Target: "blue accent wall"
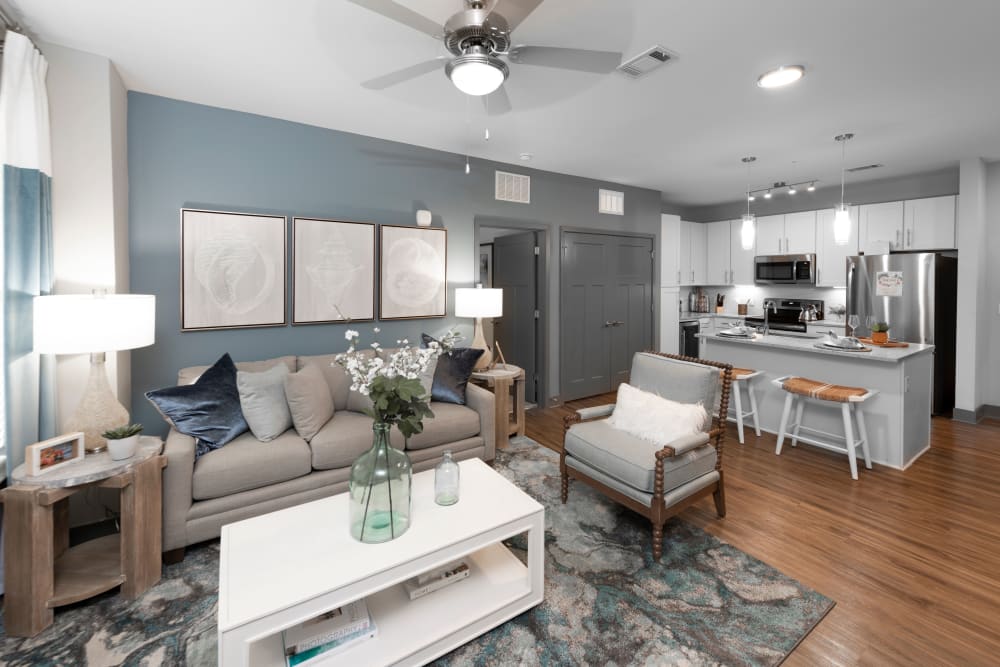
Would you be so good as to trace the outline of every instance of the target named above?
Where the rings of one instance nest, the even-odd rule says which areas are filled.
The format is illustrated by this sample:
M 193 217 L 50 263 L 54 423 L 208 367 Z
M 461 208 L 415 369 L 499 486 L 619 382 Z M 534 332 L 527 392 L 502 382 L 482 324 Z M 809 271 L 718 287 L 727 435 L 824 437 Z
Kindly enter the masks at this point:
M 661 201 L 659 192 L 473 159 L 471 175 L 464 174 L 464 156 L 281 120 L 133 92 L 128 96 L 128 143 L 131 292 L 157 295 L 156 344 L 132 352 L 132 419 L 146 425 L 149 433 L 164 432 L 163 421 L 142 395 L 148 390 L 175 384 L 179 367 L 211 363 L 227 351 L 236 361 L 262 359 L 288 354 L 318 354 L 344 350 L 344 325 L 316 325 L 181 333 L 180 328 L 180 208 L 195 208 L 376 222 L 381 224 L 414 225 L 415 210 L 426 208 L 434 213 L 434 225 L 448 228 L 448 318 L 380 323 L 382 343 L 393 344 L 398 337 L 417 338 L 422 331 L 437 335 L 454 324 L 471 339 L 471 320 L 454 318 L 454 288 L 472 286 L 478 274 L 478 251 L 475 238 L 476 224 L 538 225 L 548 228 L 551 249 L 548 294 L 549 353 L 547 394 L 558 395 L 558 230 L 563 227 L 659 234 Z M 494 169 L 531 175 L 531 204 L 500 202 L 494 199 Z M 626 191 L 625 216 L 610 216 L 597 213 L 599 187 Z M 355 324 L 366 338 L 373 324 Z M 291 275 L 287 279 L 290 322 Z M 585 141 L 587 137 L 566 137 L 566 141 Z

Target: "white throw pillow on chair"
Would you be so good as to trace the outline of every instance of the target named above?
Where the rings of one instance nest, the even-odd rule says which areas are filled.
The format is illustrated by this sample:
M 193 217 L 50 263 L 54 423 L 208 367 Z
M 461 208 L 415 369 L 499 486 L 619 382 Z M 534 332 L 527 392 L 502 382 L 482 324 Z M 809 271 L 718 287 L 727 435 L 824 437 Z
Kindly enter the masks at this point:
M 679 403 L 639 389 L 628 384 L 624 383 L 619 386 L 615 410 L 607 420 L 609 425 L 639 438 L 661 445 L 665 445 L 679 438 L 701 432 L 708 421 L 709 417 L 704 405 Z

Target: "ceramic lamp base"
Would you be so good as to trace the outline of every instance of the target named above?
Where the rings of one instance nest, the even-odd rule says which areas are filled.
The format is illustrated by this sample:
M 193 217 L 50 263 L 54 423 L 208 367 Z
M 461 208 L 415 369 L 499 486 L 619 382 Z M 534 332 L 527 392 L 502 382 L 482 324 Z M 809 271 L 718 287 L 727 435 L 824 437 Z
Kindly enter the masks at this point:
M 106 441 L 101 434 L 107 430 L 128 424 L 129 414 L 116 398 L 110 387 L 105 367 L 105 353 L 93 353 L 91 357 L 90 370 L 85 390 L 80 402 L 65 426 L 68 431 L 82 431 L 85 435 L 85 448 L 87 453 L 95 453 L 106 450 Z
M 475 349 L 482 349 L 484 351 L 474 366 L 474 371 L 482 371 L 488 369 L 492 360 L 492 352 L 485 339 L 482 321 L 482 318 L 476 318 L 474 332 L 474 336 L 470 346 Z

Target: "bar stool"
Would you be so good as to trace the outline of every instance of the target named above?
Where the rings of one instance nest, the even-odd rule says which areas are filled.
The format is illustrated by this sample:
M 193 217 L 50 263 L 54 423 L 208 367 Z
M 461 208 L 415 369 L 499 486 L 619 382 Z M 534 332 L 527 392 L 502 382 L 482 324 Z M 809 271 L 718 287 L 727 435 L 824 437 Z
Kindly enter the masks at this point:
M 856 448 L 861 446 L 866 468 L 872 469 L 869 445 L 862 404 L 877 394 L 877 390 L 831 384 L 794 376 L 783 376 L 772 381 L 787 393 L 777 439 L 776 455 L 780 455 L 786 434 L 791 429 L 791 444 L 793 448 L 800 441 L 833 451 L 847 452 L 852 479 L 858 480 Z M 844 436 L 801 425 L 805 399 L 828 403 L 840 403 L 844 428 Z M 833 438 L 838 442 L 826 441 L 800 435 L 800 429 Z M 789 426 L 788 421 L 793 407 L 795 407 L 795 422 Z M 855 437 L 852 416 L 859 436 Z
M 732 368 L 732 396 L 734 403 L 735 419 L 737 426 L 739 443 L 744 445 L 744 418 L 752 415 L 755 434 L 759 437 L 760 433 L 756 396 L 753 385 L 753 380 L 762 374 L 762 371 L 742 368 Z M 749 411 L 744 412 L 742 405 L 741 388 L 746 386 L 750 407 Z

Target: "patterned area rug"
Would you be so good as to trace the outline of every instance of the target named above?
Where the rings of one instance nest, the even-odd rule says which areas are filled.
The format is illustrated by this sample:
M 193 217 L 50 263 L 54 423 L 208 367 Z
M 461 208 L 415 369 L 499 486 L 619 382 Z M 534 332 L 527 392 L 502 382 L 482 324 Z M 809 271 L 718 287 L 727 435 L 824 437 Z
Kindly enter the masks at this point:
M 441 665 L 736 665 L 774 665 L 781 662 L 833 606 L 833 602 L 763 563 L 680 520 L 671 521 L 665 528 L 665 547 L 661 564 L 652 563 L 649 522 L 578 483 L 571 483 L 569 503 L 560 505 L 557 455 L 523 437 L 498 454 L 496 469 L 546 506 L 546 548 L 545 599 L 542 604 L 437 661 Z M 57 665 L 199 665 L 216 665 L 217 542 L 190 549 L 183 563 L 165 567 L 163 580 L 138 600 L 129 602 L 112 593 L 57 611 L 54 625 L 32 639 L 4 638 L 0 665 L 22 666 Z M 514 540 L 510 546 L 516 550 L 525 546 Z

